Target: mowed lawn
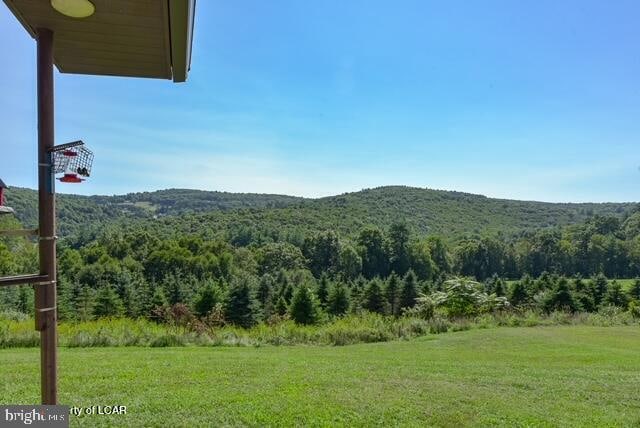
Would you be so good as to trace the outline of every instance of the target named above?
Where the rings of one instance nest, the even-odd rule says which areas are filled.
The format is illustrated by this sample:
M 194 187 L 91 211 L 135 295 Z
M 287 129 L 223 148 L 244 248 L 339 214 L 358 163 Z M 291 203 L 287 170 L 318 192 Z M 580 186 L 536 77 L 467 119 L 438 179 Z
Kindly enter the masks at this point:
M 79 406 L 102 405 L 127 405 L 127 416 L 94 416 L 72 419 L 72 425 L 101 426 L 355 426 L 392 425 L 413 426 L 640 426 L 640 329 L 636 327 L 584 327 L 504 328 L 451 333 L 410 341 L 337 347 L 175 348 L 104 348 L 60 350 L 60 398 L 62 403 Z M 0 349 L 0 403 L 27 403 L 38 401 L 38 349 Z

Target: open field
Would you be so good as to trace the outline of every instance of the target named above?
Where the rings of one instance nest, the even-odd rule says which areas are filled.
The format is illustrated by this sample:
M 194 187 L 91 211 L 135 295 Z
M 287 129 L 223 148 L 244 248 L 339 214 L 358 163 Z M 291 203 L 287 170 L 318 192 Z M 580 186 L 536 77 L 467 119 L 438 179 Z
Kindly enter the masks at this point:
M 463 331 L 407 341 L 337 347 L 308 346 L 247 348 L 214 347 L 156 348 L 92 348 L 60 350 L 61 402 L 71 405 L 127 405 L 127 416 L 88 416 L 73 419 L 73 425 L 98 426 L 151 426 L 290 425 L 325 426 L 403 425 L 424 426 L 637 426 L 640 422 L 640 330 L 636 327 L 608 327 L 571 326 L 567 327 L 510 328 Z M 36 401 L 38 396 L 38 352 L 34 349 L 0 349 L 0 403 L 27 403 Z

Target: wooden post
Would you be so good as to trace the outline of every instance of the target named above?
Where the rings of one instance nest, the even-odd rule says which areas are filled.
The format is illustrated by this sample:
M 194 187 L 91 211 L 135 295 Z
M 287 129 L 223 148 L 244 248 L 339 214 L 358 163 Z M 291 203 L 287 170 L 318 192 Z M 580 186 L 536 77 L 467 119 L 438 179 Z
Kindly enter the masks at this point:
M 39 206 L 39 253 L 40 275 L 47 279 L 35 286 L 35 312 L 36 330 L 40 331 L 41 369 L 41 395 L 42 405 L 57 405 L 57 331 L 56 298 L 56 247 L 55 224 L 55 192 L 51 149 L 54 144 L 54 99 L 53 64 L 53 32 L 48 29 L 37 29 L 37 79 L 38 145 L 38 184 Z

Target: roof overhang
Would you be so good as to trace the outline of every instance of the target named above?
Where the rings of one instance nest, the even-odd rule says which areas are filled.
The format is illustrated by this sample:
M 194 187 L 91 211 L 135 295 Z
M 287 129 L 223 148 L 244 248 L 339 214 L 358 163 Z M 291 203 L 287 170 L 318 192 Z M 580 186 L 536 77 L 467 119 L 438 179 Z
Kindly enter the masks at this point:
M 91 0 L 95 7 L 95 13 L 87 18 L 70 18 L 54 10 L 49 0 L 2 0 L 34 39 L 38 28 L 47 28 L 54 32 L 54 62 L 61 73 L 87 74 L 171 79 L 175 82 L 185 82 L 190 67 L 195 9 L 195 0 Z

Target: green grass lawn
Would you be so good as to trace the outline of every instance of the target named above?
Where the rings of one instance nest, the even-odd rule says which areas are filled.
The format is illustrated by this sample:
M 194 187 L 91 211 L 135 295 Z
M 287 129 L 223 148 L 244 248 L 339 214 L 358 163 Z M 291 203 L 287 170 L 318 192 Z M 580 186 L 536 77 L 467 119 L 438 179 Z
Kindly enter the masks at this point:
M 252 348 L 211 347 L 166 348 L 88 348 L 60 349 L 60 401 L 69 405 L 127 405 L 127 416 L 92 416 L 72 419 L 72 425 L 101 426 L 217 426 L 226 425 L 369 426 L 373 425 L 434 426 L 640 426 L 640 329 L 636 327 L 573 327 L 504 328 L 451 333 L 410 341 L 335 347 L 274 347 Z M 0 349 L 0 403 L 28 403 L 38 401 L 38 350 L 33 349 Z

